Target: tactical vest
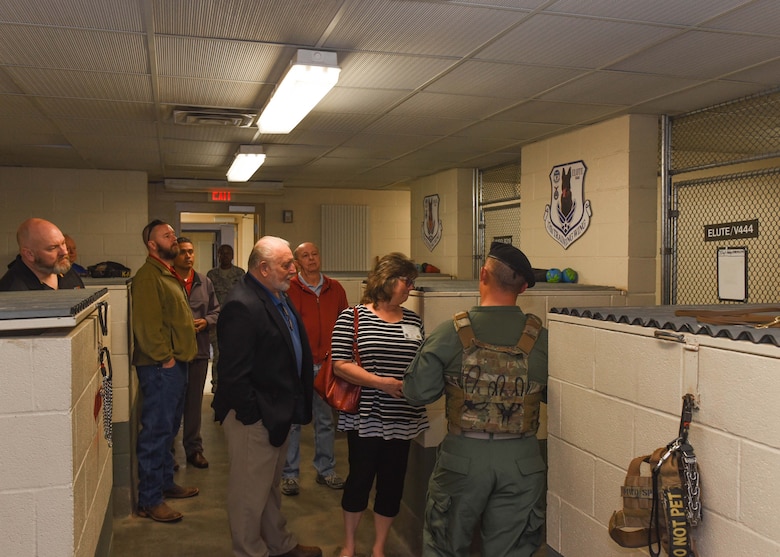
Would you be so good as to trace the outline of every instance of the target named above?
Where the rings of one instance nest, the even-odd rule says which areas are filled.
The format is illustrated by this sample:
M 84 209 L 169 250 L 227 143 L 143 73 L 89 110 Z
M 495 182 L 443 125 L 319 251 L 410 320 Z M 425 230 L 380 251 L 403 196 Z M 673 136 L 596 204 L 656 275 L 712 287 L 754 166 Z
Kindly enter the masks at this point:
M 450 423 L 465 431 L 521 434 L 528 437 L 536 435 L 539 425 L 539 410 L 545 384 L 530 381 L 528 371 L 528 355 L 532 350 L 541 329 L 541 319 L 529 313 L 524 330 L 516 346 L 502 346 L 485 343 L 476 339 L 467 312 L 460 312 L 454 315 L 454 325 L 463 346 L 461 374 L 457 376 L 447 376 L 445 385 L 447 418 Z

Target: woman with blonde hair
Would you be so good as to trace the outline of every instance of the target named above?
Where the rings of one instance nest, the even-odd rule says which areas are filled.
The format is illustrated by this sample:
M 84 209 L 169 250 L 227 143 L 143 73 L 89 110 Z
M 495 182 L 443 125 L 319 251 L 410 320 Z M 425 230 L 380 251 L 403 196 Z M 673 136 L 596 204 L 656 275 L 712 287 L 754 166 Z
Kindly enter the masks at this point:
M 403 375 L 424 338 L 423 322 L 417 314 L 401 305 L 406 301 L 417 277 L 417 270 L 413 262 L 402 253 L 391 253 L 379 259 L 368 277 L 363 298 L 357 308 L 357 344 L 360 366 L 353 360 L 354 309 L 350 307 L 341 313 L 335 325 L 332 338 L 332 353 L 335 374 L 362 387 L 359 412 L 355 414 L 340 413 L 337 430 L 347 432 L 349 457 L 349 471 L 342 498 L 342 505 L 345 529 L 345 541 L 341 554 L 345 557 L 354 557 L 356 532 L 363 513 L 367 507 L 370 492 L 376 480 L 374 511 L 375 538 L 372 550 L 372 557 L 384 557 L 384 547 L 394 518 L 399 512 L 411 439 L 429 427 L 424 408 L 411 407 L 402 396 Z

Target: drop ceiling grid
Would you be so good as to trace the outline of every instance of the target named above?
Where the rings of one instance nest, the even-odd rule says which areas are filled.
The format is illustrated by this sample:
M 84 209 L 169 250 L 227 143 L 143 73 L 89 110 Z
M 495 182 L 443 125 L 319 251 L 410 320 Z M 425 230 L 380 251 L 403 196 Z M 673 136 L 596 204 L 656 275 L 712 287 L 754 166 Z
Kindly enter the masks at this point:
M 73 134 L 98 134 L 110 135 L 125 138 L 143 137 L 150 138 L 157 138 L 157 129 L 154 123 L 137 120 L 135 121 L 129 120 L 118 122 L 111 120 L 84 119 L 68 118 L 57 118 L 53 120 L 59 128 Z
M 596 69 L 615 61 L 619 53 L 639 51 L 667 37 L 679 33 L 677 29 L 585 18 L 545 15 L 536 15 L 486 49 L 476 55 L 477 59 L 573 68 Z M 616 51 L 615 44 L 621 44 L 620 49 Z
M 325 131 L 341 131 L 353 133 L 361 131 L 377 117 L 371 114 L 351 114 L 329 113 L 310 113 L 301 123 L 300 125 L 303 130 Z
M 261 3 L 256 0 L 233 0 L 228 4 L 211 0 L 167 0 L 163 2 L 154 2 L 154 17 L 157 33 L 165 34 L 233 39 L 285 44 L 313 44 L 325 29 L 337 12 L 342 0 L 266 0 Z M 294 22 L 294 25 L 282 25 L 283 21 Z
M 65 138 L 56 129 L 52 129 L 48 132 L 38 130 L 34 131 L 22 130 L 21 133 L 15 130 L 10 130 L 5 128 L 0 120 L 0 144 L 5 148 L 15 145 L 21 146 L 50 145 L 61 145 L 65 144 Z
M 161 131 L 163 139 L 196 141 L 224 143 L 248 143 L 252 141 L 256 133 L 256 128 L 243 128 L 230 126 L 208 125 L 188 126 L 190 125 L 178 125 L 170 123 L 165 123 L 161 125 Z
M 702 27 L 754 34 L 763 34 L 780 37 L 780 12 L 776 0 L 760 0 L 750 2 L 736 10 L 714 18 L 706 22 Z
M 12 94 L 0 95 L 0 117 L 16 119 L 17 117 L 22 118 L 26 116 L 41 117 L 43 115 L 37 106 L 28 98 L 20 95 Z
M 701 81 L 690 79 L 638 74 L 629 75 L 625 72 L 600 71 L 592 73 L 562 87 L 540 96 L 539 99 L 569 102 L 610 104 L 627 107 L 641 103 L 672 91 L 682 90 L 699 85 Z
M 69 98 L 40 97 L 35 100 L 44 112 L 53 119 L 60 117 L 65 118 L 77 118 L 91 120 L 112 120 L 116 123 L 127 120 L 155 121 L 155 106 L 151 103 L 96 100 L 89 100 Z
M 396 89 L 410 91 L 417 89 L 452 66 L 459 59 L 455 58 L 427 57 L 391 54 L 363 53 L 348 53 L 338 62 L 342 69 L 339 79 L 339 87 L 386 89 Z
M 156 62 L 159 75 L 170 77 L 187 77 L 217 80 L 259 82 L 268 82 L 272 71 L 279 63 L 280 54 L 286 50 L 280 47 L 247 42 L 181 37 L 166 37 L 159 38 L 156 42 Z
M 585 3 L 581 0 L 559 0 L 546 8 L 544 12 L 552 12 L 635 21 L 648 23 L 682 25 L 688 26 L 698 24 L 719 14 L 732 10 L 745 4 L 747 0 L 688 0 L 684 2 L 677 0 L 654 0 L 650 2 L 617 2 L 613 0 L 589 0 Z
M 780 52 L 780 39 L 774 39 L 698 31 L 692 31 L 659 45 L 650 51 L 639 53 L 613 65 L 611 69 L 701 79 L 713 79 L 737 70 L 750 60 L 769 60 L 777 57 Z
M 44 68 L 143 74 L 149 73 L 145 36 L 138 34 L 71 29 L 1 25 L 0 30 L 0 51 L 2 64 Z
M 410 94 L 406 91 L 378 89 L 350 88 L 336 86 L 315 108 L 311 114 L 330 113 L 353 114 L 365 114 L 382 115 L 394 106 L 398 104 Z
M 466 7 L 455 4 L 392 2 L 353 2 L 349 7 L 342 23 L 336 27 L 326 41 L 325 48 L 339 48 L 366 51 L 453 57 L 463 57 L 484 43 L 485 39 L 501 32 L 526 15 L 522 12 L 503 10 Z
M 396 114 L 391 114 L 384 116 L 365 128 L 363 132 L 368 133 L 398 135 L 402 135 L 411 133 L 416 134 L 424 132 L 427 136 L 442 136 L 449 135 L 471 124 L 471 120 L 467 120 L 454 116 L 450 118 L 439 118 L 424 116 L 411 116 Z
M 160 77 L 158 81 L 159 87 L 159 99 L 162 104 L 171 104 L 204 107 L 239 109 L 252 108 L 256 105 L 261 92 L 264 88 L 262 84 L 247 82 L 235 82 L 182 78 Z
M 13 67 L 6 70 L 28 95 L 35 97 L 55 97 L 110 100 L 138 102 L 152 102 L 151 84 L 148 76 L 136 74 L 124 74 L 101 72 L 86 72 L 80 71 Z
M 504 109 L 514 104 L 512 100 L 492 97 L 483 97 L 422 92 L 417 94 L 392 110 L 390 114 L 396 115 L 439 117 L 445 118 L 452 116 L 457 117 L 467 115 L 475 122 Z
M 0 5 L 0 21 L 52 26 L 113 30 L 132 32 L 143 32 L 143 27 L 140 8 L 141 3 L 124 0 L 77 0 L 66 2 L 37 2 L 33 0 L 4 0 Z

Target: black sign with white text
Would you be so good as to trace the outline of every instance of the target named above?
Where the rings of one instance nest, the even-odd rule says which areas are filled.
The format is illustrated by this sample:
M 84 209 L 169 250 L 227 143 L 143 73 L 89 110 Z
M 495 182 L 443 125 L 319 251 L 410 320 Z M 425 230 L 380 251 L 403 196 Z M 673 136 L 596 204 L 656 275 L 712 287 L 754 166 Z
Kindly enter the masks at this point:
M 757 238 L 759 235 L 759 222 L 757 218 L 752 220 L 735 222 L 709 225 L 704 225 L 704 242 L 749 238 Z

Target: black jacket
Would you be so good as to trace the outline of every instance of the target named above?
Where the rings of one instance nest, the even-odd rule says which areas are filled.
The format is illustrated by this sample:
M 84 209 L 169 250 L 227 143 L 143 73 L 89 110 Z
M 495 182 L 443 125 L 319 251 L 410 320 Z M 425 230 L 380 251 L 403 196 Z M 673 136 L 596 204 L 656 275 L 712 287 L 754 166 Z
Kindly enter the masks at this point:
M 313 376 L 313 361 L 308 339 L 300 316 L 289 303 L 296 317 L 302 346 L 302 366 L 300 379 L 289 328 L 266 290 L 248 273 L 233 288 L 222 306 L 217 325 L 217 335 L 219 347 L 219 379 L 213 405 L 216 420 L 222 422 L 231 408 L 236 411 L 236 419 L 248 425 L 261 420 L 269 432 L 269 440 L 273 446 L 281 446 L 287 437 L 291 424 L 307 424 L 312 418 Z
M 29 267 L 21 260 L 21 256 L 17 255 L 16 259 L 11 262 L 8 266 L 8 270 L 0 281 L 0 291 L 52 290 L 49 286 L 41 282 Z M 84 288 L 84 285 L 80 277 L 71 269 L 67 273 L 58 276 L 58 289 L 69 289 Z

